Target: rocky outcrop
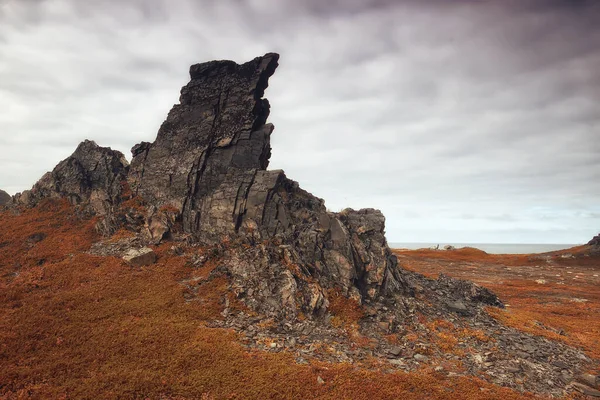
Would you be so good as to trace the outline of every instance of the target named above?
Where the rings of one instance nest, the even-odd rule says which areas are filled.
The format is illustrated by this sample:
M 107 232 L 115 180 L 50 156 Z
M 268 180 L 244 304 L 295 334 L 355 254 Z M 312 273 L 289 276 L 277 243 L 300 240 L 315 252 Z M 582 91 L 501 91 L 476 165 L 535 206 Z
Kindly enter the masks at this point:
M 280 170 L 267 171 L 271 152 L 270 137 L 275 127 L 267 122 L 270 110 L 269 102 L 262 97 L 278 64 L 279 55 L 270 53 L 241 65 L 231 61 L 214 61 L 191 66 L 189 83 L 181 89 L 180 103 L 173 106 L 153 143 L 143 142 L 132 147 L 133 160 L 129 166 L 122 154 L 87 141 L 80 144 L 75 153 L 42 178 L 31 190 L 15 197 L 20 204 L 34 205 L 43 198 L 68 197 L 70 201 L 104 217 L 102 232 L 113 232 L 118 224 L 144 226 L 145 235 L 155 242 L 170 236 L 175 226 L 192 241 L 218 246 L 227 242 L 218 272 L 228 275 L 237 294 L 247 305 L 267 315 L 294 319 L 300 312 L 317 316 L 327 313 L 329 291 L 336 291 L 361 303 L 375 301 L 385 297 L 414 294 L 414 287 L 407 273 L 400 269 L 384 238 L 385 219 L 380 211 L 372 209 L 355 210 L 347 209 L 339 213 L 328 212 L 322 200 L 303 190 Z M 117 214 L 114 209 L 122 199 L 124 185 L 145 204 L 146 216 Z
M 108 148 L 98 146 L 95 142 L 87 140 L 80 144 L 72 155 L 58 164 L 52 172 L 48 172 L 34 185 L 32 189 L 15 195 L 15 203 L 29 206 L 36 206 L 42 199 L 51 198 L 67 198 L 73 205 L 81 205 L 98 215 L 110 215 L 115 205 L 119 202 L 128 171 L 128 163 L 123 154 Z
M 327 212 L 323 201 L 300 188 L 297 183 L 287 178 L 283 171 L 266 171 L 271 151 L 270 136 L 274 127 L 266 122 L 269 114 L 269 102 L 262 98 L 270 77 L 278 66 L 278 55 L 271 53 L 241 65 L 228 61 L 216 61 L 194 65 L 190 69 L 191 81 L 181 89 L 180 103 L 173 107 L 153 143 L 140 143 L 134 147 L 129 180 L 132 191 L 157 208 L 167 205 L 178 210 L 185 231 L 204 241 L 221 241 L 225 238 L 241 238 L 256 243 L 268 240 L 279 245 L 276 252 L 265 248 L 244 259 L 232 257 L 231 268 L 234 278 L 246 282 L 253 277 L 274 284 L 252 294 L 257 304 L 266 304 L 258 298 L 277 297 L 279 304 L 290 304 L 287 314 L 297 312 L 289 299 L 302 298 L 307 311 L 320 313 L 326 306 L 324 288 L 340 288 L 345 295 L 358 299 L 373 299 L 385 294 L 410 291 L 409 285 L 403 281 L 394 257 L 387 246 L 384 234 L 385 217 L 378 210 L 368 209 L 356 211 L 348 209 L 338 214 Z M 286 265 L 296 265 L 318 283 L 319 289 L 306 285 L 289 271 L 285 273 Z M 158 211 L 151 219 L 165 219 Z
M 589 246 L 595 246 L 600 247 L 600 234 L 592 238 L 588 243 Z
M 11 200 L 11 196 L 6 192 L 0 189 L 0 207 L 3 206 L 7 205 L 10 201 Z

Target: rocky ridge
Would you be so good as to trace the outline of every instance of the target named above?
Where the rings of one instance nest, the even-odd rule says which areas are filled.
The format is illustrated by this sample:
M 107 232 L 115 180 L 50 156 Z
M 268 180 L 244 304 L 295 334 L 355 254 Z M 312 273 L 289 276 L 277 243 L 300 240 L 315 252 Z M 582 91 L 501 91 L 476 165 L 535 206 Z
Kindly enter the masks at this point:
M 455 326 L 483 330 L 498 343 L 509 332 L 484 311 L 484 306 L 503 306 L 491 291 L 471 283 L 442 276 L 435 281 L 402 269 L 386 243 L 384 217 L 379 210 L 369 209 L 328 212 L 322 199 L 313 196 L 279 170 L 267 171 L 271 151 L 270 138 L 274 128 L 268 121 L 270 104 L 263 96 L 280 57 L 272 52 L 241 65 L 228 61 L 216 61 L 190 66 L 190 82 L 181 89 L 180 103 L 172 107 L 154 142 L 143 142 L 134 146 L 130 165 L 121 153 L 85 140 L 76 151 L 27 191 L 12 198 L 13 206 L 33 207 L 46 198 L 66 198 L 84 212 L 102 217 L 97 228 L 107 236 L 123 228 L 135 232 L 135 238 L 100 242 L 90 250 L 99 255 L 124 255 L 137 248 L 167 240 L 175 242 L 173 252 L 187 258 L 192 269 L 190 279 L 182 281 L 188 301 L 195 301 L 198 289 L 218 277 L 227 277 L 234 297 L 253 312 L 233 310 L 224 299 L 223 319 L 214 325 L 232 327 L 247 334 L 248 346 L 263 347 L 265 331 L 258 322 L 266 319 L 274 321 L 268 337 L 279 337 L 281 342 L 308 347 L 328 342 L 343 356 L 331 360 L 364 359 L 373 355 L 396 361 L 394 367 L 411 369 L 442 353 L 426 343 L 393 345 L 385 341 L 385 336 L 424 328 L 423 318 L 450 319 Z M 559 353 L 567 371 L 578 371 L 586 359 L 580 352 L 563 345 L 511 330 L 512 342 L 526 346 L 520 355 L 511 350 L 495 350 L 489 342 L 465 339 L 481 356 L 467 362 L 470 373 L 485 370 L 497 383 L 521 389 L 563 395 L 565 383 L 551 364 Z M 353 348 L 349 327 L 332 322 L 331 304 L 338 295 L 365 310 L 357 332 L 378 342 L 369 350 Z M 536 372 L 520 385 L 505 369 L 516 364 L 531 363 Z M 211 258 L 218 264 L 204 279 L 194 277 Z M 194 251 L 200 245 L 214 249 L 208 256 Z M 490 369 L 490 353 L 498 362 Z M 265 349 L 278 352 L 278 343 Z

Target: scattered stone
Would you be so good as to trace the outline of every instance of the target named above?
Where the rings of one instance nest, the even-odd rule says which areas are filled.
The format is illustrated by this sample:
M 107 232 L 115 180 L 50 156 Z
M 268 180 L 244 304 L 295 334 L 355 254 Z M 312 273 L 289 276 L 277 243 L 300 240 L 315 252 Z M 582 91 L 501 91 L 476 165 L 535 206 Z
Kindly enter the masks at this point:
M 430 358 L 424 355 L 416 353 L 413 357 L 416 361 L 426 361 Z
M 450 245 L 445 245 L 444 248 L 444 250 L 448 251 L 452 251 L 457 249 L 454 246 Z
M 402 352 L 402 348 L 398 346 L 394 346 L 389 350 L 389 354 L 391 354 L 393 356 L 399 356 Z
M 155 263 L 157 258 L 155 252 L 149 248 L 145 247 L 140 249 L 131 249 L 127 252 L 123 258 L 126 262 L 135 267 L 146 266 Z
M 318 384 L 322 385 L 326 383 L 325 382 L 321 376 L 318 376 L 317 379 Z

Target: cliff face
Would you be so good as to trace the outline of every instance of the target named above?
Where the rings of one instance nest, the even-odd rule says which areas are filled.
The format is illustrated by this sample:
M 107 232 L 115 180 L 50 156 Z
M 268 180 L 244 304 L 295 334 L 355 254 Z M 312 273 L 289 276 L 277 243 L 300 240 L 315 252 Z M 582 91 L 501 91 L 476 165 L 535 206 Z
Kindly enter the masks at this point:
M 147 205 L 147 214 L 141 218 L 146 239 L 156 243 L 171 235 L 175 226 L 196 242 L 216 244 L 235 241 L 246 245 L 249 249 L 229 251 L 224 255 L 222 268 L 232 280 L 237 293 L 249 305 L 265 314 L 295 318 L 299 312 L 321 316 L 328 308 L 328 291 L 335 289 L 360 303 L 394 295 L 412 295 L 414 289 L 389 249 L 384 235 L 385 219 L 380 211 L 372 209 L 355 210 L 347 209 L 339 213 L 328 212 L 322 200 L 303 190 L 280 170 L 267 171 L 271 151 L 270 140 L 274 127 L 267 122 L 270 107 L 263 95 L 278 64 L 279 55 L 270 53 L 241 65 L 228 61 L 214 61 L 191 66 L 189 83 L 181 89 L 180 103 L 171 109 L 154 142 L 143 142 L 134 146 L 132 163 L 128 165 L 122 154 L 85 140 L 74 153 L 41 179 L 31 190 L 15 197 L 17 203 L 33 206 L 43 198 L 68 197 L 73 203 L 104 217 L 100 230 L 111 233 L 120 225 L 140 224 L 139 216 L 115 215 L 115 209 L 126 196 L 137 196 Z

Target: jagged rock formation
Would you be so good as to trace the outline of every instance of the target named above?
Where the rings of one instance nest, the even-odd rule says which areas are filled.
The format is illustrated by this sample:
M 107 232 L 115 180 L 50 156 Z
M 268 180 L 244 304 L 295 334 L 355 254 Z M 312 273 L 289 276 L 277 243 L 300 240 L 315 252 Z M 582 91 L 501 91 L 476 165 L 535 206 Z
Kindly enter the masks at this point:
M 6 192 L 0 189 L 0 206 L 3 206 L 9 203 L 11 199 L 11 196 Z
M 46 198 L 67 198 L 73 205 L 84 205 L 88 209 L 99 215 L 110 215 L 115 205 L 119 202 L 128 169 L 128 162 L 122 153 L 111 149 L 98 146 L 95 142 L 87 140 L 80 144 L 72 155 L 58 164 L 52 172 L 48 172 L 34 185 L 32 189 L 16 195 L 14 200 L 18 204 L 29 206 L 34 206 Z
M 277 69 L 279 55 L 270 53 L 241 65 L 228 61 L 214 61 L 191 66 L 189 83 L 181 89 L 180 103 L 172 108 L 153 143 L 144 142 L 132 147 L 133 158 L 130 167 L 121 153 L 97 146 L 94 142 L 84 141 L 71 156 L 46 175 L 29 191 L 15 197 L 18 203 L 34 206 L 41 198 L 68 197 L 70 201 L 105 217 L 101 231 L 112 233 L 118 224 L 127 224 L 134 220 L 114 213 L 122 197 L 126 180 L 134 196 L 143 199 L 148 211 L 145 217 L 145 233 L 155 242 L 167 237 L 178 221 L 184 234 L 191 235 L 195 241 L 214 244 L 235 241 L 250 246 L 248 250 L 232 246 L 223 254 L 220 272 L 229 275 L 237 295 L 253 308 L 267 315 L 293 319 L 301 312 L 319 317 L 327 312 L 329 291 L 335 290 L 361 303 L 391 296 L 414 295 L 414 286 L 389 249 L 384 234 L 385 219 L 380 211 L 372 209 L 355 210 L 347 209 L 339 213 L 328 212 L 322 200 L 303 190 L 280 170 L 266 171 L 271 153 L 270 136 L 274 128 L 267 120 L 270 110 L 269 102 L 263 97 L 269 78 Z M 499 302 L 492 294 L 479 300 L 492 304 Z
M 194 65 L 190 69 L 191 81 L 181 89 L 180 104 L 175 105 L 162 125 L 154 143 L 142 143 L 134 146 L 129 181 L 134 192 L 156 207 L 167 204 L 180 210 L 184 230 L 203 240 L 220 240 L 224 237 L 243 237 L 255 241 L 274 240 L 283 245 L 276 256 L 265 250 L 251 260 L 236 260 L 234 277 L 248 278 L 248 271 L 256 269 L 257 277 L 270 271 L 269 279 L 285 279 L 257 296 L 272 297 L 276 287 L 282 304 L 297 296 L 304 297 L 312 313 L 326 308 L 326 294 L 314 288 L 302 287 L 279 262 L 278 258 L 285 257 L 288 264 L 298 264 L 321 283 L 320 288 L 338 286 L 347 295 L 360 299 L 374 299 L 381 295 L 411 290 L 399 274 L 395 259 L 388 248 L 384 234 L 384 218 L 380 211 L 370 209 L 355 211 L 349 209 L 337 214 L 327 212 L 323 201 L 301 189 L 297 183 L 288 179 L 282 171 L 266 171 L 270 155 L 270 136 L 274 127 L 266 122 L 270 108 L 267 100 L 262 98 L 270 77 L 278 66 L 278 55 L 270 53 L 242 65 L 227 61 L 216 61 Z M 291 301 L 288 313 L 296 314 Z M 161 218 L 159 212 L 150 218 Z M 161 236 L 165 229 L 157 229 Z M 249 265 L 239 269 L 240 263 Z
M 595 236 L 588 242 L 589 247 L 590 246 L 596 246 L 600 247 L 600 234 Z

